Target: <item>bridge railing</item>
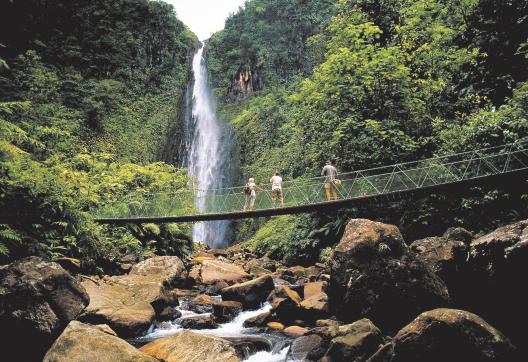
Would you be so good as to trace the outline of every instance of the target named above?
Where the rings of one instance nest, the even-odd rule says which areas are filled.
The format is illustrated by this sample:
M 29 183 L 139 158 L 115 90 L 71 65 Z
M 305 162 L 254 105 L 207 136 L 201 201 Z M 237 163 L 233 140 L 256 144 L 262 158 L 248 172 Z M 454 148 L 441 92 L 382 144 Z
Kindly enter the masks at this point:
M 446 184 L 520 170 L 528 168 L 528 138 L 514 143 L 415 161 L 339 174 L 335 183 L 338 199 L 351 199 L 417 189 L 432 186 Z M 121 218 L 178 216 L 214 213 L 223 213 L 238 212 L 246 209 L 246 197 L 243 186 L 210 190 L 188 189 L 125 197 L 117 203 L 93 210 L 94 218 Z M 325 188 L 325 177 L 297 179 L 283 182 L 284 207 L 290 207 L 321 203 L 326 201 Z M 253 210 L 273 208 L 271 184 L 259 185 Z M 202 206 L 201 210 L 184 206 L 193 204 Z M 280 207 L 280 197 L 276 195 L 276 207 Z

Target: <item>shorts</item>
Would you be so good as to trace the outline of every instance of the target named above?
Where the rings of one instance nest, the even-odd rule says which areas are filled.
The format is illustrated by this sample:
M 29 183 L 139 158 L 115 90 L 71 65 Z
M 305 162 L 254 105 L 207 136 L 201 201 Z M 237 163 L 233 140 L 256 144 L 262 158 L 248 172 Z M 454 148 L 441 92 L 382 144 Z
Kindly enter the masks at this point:
M 335 184 L 332 182 L 325 182 L 324 184 L 324 188 L 327 189 L 336 188 Z

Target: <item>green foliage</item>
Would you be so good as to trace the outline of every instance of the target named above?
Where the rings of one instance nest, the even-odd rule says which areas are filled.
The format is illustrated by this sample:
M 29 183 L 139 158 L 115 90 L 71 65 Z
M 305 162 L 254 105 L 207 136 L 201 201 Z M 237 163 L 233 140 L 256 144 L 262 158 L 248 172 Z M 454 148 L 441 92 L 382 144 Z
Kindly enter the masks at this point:
M 289 32 L 303 39 L 303 60 L 312 64 L 286 82 L 263 82 L 258 95 L 242 104 L 226 100 L 219 108 L 229 111 L 222 114 L 233 126 L 239 148 L 240 180 L 254 176 L 258 182 L 266 181 L 275 170 L 281 171 L 286 178 L 317 176 L 326 159 L 333 160 L 339 171 L 344 172 L 430 157 L 436 155 L 511 142 L 528 135 L 527 98 L 528 61 L 525 52 L 528 29 L 525 25 L 528 8 L 523 2 L 499 2 L 487 0 L 410 1 L 340 0 L 335 8 L 327 8 L 333 18 L 318 23 L 326 25 L 308 37 L 293 26 Z M 399 225 L 410 239 L 441 232 L 454 224 L 479 231 L 526 214 L 525 197 L 517 195 L 518 200 L 506 190 L 471 189 L 466 196 L 453 199 L 437 196 L 413 202 L 403 201 L 387 207 L 374 207 L 346 212 L 337 219 L 343 221 L 348 217 L 359 215 L 385 220 Z M 209 64 L 215 84 L 223 90 L 237 88 L 239 67 L 250 64 L 253 70 L 258 62 L 249 60 L 248 54 L 275 54 L 276 47 L 259 39 L 277 39 L 270 27 L 277 24 L 277 17 L 258 18 L 267 8 L 262 1 L 249 1 L 244 9 L 233 17 L 224 31 L 215 34 L 208 48 Z M 286 252 L 294 255 L 293 244 L 302 255 L 307 249 L 300 240 L 312 239 L 272 234 L 271 220 L 250 240 L 262 254 L 268 249 L 283 258 Z M 292 73 L 288 63 L 276 63 L 274 74 Z M 247 34 L 242 25 L 247 21 L 258 25 L 254 34 Z M 302 235 L 302 228 L 319 228 L 308 223 L 299 225 L 295 235 Z M 272 2 L 287 12 L 289 2 Z M 244 238 L 249 236 L 250 227 L 244 229 Z M 274 79 L 266 73 L 264 79 Z
M 224 30 L 214 33 L 208 44 L 207 53 L 208 67 L 213 76 L 212 81 L 214 86 L 222 96 L 228 94 L 237 95 L 237 83 L 240 72 L 248 70 L 252 76 L 252 86 L 255 91 L 269 85 L 284 83 L 295 74 L 307 72 L 312 67 L 307 52 L 306 39 L 322 30 L 331 17 L 336 0 L 253 0 L 247 2 L 238 12 L 227 19 Z
M 176 224 L 114 227 L 95 224 L 88 211 L 95 209 L 114 210 L 124 205 L 119 201 L 126 195 L 142 200 L 146 195 L 164 190 L 177 191 L 184 188 L 187 182 L 186 171 L 160 162 L 171 128 L 177 126 L 180 111 L 177 107 L 189 75 L 190 56 L 197 43 L 196 37 L 177 19 L 171 6 L 163 2 L 139 0 L 120 0 L 116 2 L 83 0 L 43 2 L 30 0 L 26 2 L 3 2 L 0 6 L 0 31 L 3 35 L 0 68 L 0 221 L 0 262 L 6 262 L 28 255 L 39 255 L 52 259 L 63 256 L 78 257 L 87 271 L 100 272 L 125 255 L 133 255 L 139 258 L 146 253 L 185 255 L 192 250 L 189 227 Z M 183 209 L 193 209 L 191 200 L 178 206 Z

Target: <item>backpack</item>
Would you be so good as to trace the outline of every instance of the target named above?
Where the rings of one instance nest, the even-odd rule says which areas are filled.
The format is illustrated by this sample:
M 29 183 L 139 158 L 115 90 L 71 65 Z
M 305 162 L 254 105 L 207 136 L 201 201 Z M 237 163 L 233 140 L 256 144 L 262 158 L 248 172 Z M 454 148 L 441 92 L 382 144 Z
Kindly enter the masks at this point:
M 249 186 L 249 182 L 248 185 L 247 183 L 244 189 L 244 194 L 246 195 L 250 195 L 252 190 L 251 191 L 251 187 Z

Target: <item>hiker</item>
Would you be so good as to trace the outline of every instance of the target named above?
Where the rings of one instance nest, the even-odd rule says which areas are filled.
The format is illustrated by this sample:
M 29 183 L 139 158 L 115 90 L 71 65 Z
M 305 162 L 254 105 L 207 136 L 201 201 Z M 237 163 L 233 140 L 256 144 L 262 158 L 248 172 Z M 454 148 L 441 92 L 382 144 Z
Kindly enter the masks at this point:
M 276 206 L 276 200 L 278 194 L 280 198 L 280 207 L 284 207 L 284 199 L 282 187 L 282 178 L 279 173 L 280 172 L 275 172 L 274 176 L 270 179 L 270 183 L 272 184 L 272 204 L 274 209 Z
M 324 185 L 326 197 L 326 200 L 329 201 L 332 199 L 337 200 L 337 190 L 336 185 L 337 169 L 333 166 L 331 161 L 327 160 L 325 165 L 322 170 L 321 176 L 325 176 Z
M 245 199 L 245 204 L 243 210 L 246 211 L 250 211 L 254 209 L 254 205 L 256 200 L 256 192 L 257 188 L 260 191 L 266 191 L 257 185 L 256 184 L 254 178 L 249 178 L 248 183 L 247 182 L 244 189 Z

